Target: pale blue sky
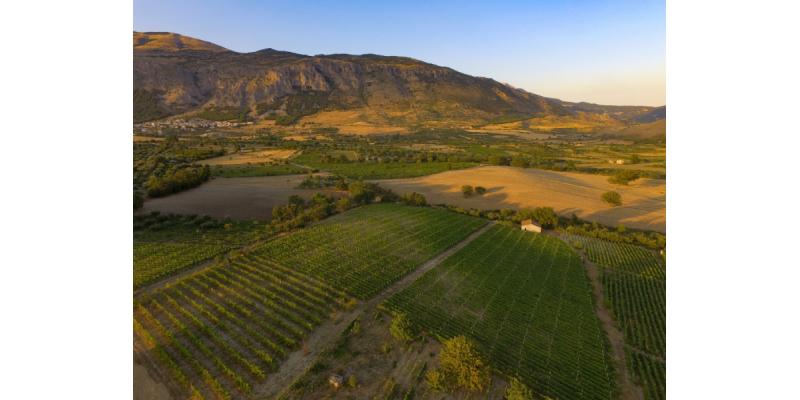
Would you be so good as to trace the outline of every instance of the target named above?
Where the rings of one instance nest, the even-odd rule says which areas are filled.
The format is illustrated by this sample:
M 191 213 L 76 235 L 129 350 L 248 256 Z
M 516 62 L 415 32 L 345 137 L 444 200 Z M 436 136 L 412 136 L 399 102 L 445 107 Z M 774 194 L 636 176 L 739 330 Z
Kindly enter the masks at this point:
M 268 47 L 310 55 L 335 53 L 401 55 L 452 68 L 468 74 L 489 77 L 538 94 L 570 101 L 586 101 L 604 104 L 640 105 L 664 105 L 665 98 L 665 1 L 635 0 L 491 1 L 334 1 L 160 0 L 134 0 L 134 29 L 138 31 L 171 31 L 209 41 L 239 52 L 250 52 Z

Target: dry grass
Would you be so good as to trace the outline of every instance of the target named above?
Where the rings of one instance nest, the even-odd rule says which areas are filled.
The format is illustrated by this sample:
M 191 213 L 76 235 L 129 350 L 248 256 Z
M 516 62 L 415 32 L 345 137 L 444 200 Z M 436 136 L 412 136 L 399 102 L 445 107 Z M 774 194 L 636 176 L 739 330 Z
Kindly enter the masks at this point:
M 232 165 L 251 164 L 264 163 L 274 161 L 284 160 L 294 155 L 297 151 L 288 149 L 265 149 L 246 152 L 242 152 L 226 155 L 201 161 L 205 164 L 213 166 L 220 165 Z
M 162 137 L 147 136 L 139 135 L 134 135 L 133 138 L 133 142 L 153 142 L 162 141 L 166 139 Z
M 650 179 L 640 179 L 627 186 L 609 184 L 606 176 L 493 166 L 451 171 L 424 177 L 380 181 L 381 185 L 400 193 L 415 191 L 424 194 L 430 204 L 452 204 L 467 208 L 489 209 L 538 207 L 543 206 L 553 207 L 558 213 L 567 216 L 574 213 L 581 218 L 613 226 L 620 224 L 633 228 L 665 232 L 666 214 L 666 186 L 664 180 Z M 606 191 L 618 191 L 622 196 L 623 206 L 611 207 L 600 199 Z M 461 185 L 483 186 L 489 190 L 485 195 L 464 198 L 461 192 Z
M 601 127 L 612 127 L 621 126 L 621 123 L 606 115 L 579 113 L 575 116 L 559 116 L 555 115 L 528 119 L 523 121 L 518 121 L 487 125 L 482 128 L 489 130 L 522 130 L 551 131 L 557 129 L 572 129 L 583 132 L 588 132 Z

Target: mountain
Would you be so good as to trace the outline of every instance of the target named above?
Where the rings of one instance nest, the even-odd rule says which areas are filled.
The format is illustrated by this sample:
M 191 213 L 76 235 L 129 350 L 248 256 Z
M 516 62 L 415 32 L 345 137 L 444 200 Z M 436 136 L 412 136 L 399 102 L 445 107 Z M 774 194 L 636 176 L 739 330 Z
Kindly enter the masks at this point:
M 133 41 L 134 52 L 155 51 L 176 52 L 185 51 L 228 52 L 229 50 L 215 44 L 186 36 L 178 34 L 166 32 L 134 32 Z
M 152 32 L 134 32 L 134 122 L 140 122 L 178 114 L 197 113 L 213 117 L 244 116 L 252 118 L 284 116 L 291 122 L 303 117 L 320 116 L 339 118 L 353 110 L 359 110 L 359 116 L 378 123 L 405 125 L 485 124 L 502 118 L 521 119 L 552 116 L 569 118 L 580 113 L 601 114 L 620 121 L 627 121 L 653 111 L 652 107 L 619 107 L 566 102 L 537 95 L 488 78 L 470 76 L 448 68 L 405 57 L 336 54 L 311 56 L 269 49 L 248 53 L 238 53 L 208 42 L 174 33 Z

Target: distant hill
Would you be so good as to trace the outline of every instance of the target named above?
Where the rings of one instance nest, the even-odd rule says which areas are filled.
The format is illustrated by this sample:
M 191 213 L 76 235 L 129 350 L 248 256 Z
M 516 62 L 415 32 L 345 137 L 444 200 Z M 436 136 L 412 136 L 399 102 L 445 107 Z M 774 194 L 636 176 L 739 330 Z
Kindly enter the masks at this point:
M 616 121 L 631 122 L 654 111 L 653 107 L 625 107 L 566 102 L 534 94 L 488 78 L 470 76 L 448 68 L 405 57 L 337 54 L 311 56 L 269 49 L 248 53 L 238 53 L 208 42 L 174 33 L 134 32 L 134 122 L 157 119 L 172 115 L 203 111 L 200 115 L 260 117 L 280 115 L 295 120 L 301 117 L 322 114 L 335 116 L 346 110 L 367 110 L 363 114 L 387 124 L 423 126 L 427 124 L 450 125 L 478 125 L 507 120 L 547 117 L 567 118 L 587 114 L 600 114 Z
M 229 50 L 215 44 L 186 36 L 178 34 L 166 32 L 134 32 L 133 39 L 134 52 L 151 51 L 163 51 L 168 52 L 191 51 L 226 52 Z

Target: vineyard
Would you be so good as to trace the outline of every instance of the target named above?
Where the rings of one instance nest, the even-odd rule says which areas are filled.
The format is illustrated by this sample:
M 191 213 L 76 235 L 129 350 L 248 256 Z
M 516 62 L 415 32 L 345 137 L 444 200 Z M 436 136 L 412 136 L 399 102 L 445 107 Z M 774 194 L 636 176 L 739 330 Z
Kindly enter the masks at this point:
M 335 287 L 343 290 L 360 299 L 367 299 L 440 252 L 462 240 L 486 222 L 480 219 L 437 209 L 405 206 L 393 204 L 377 204 L 358 208 L 331 218 L 319 225 L 266 243 L 254 249 L 251 254 L 262 262 L 274 261 L 293 269 L 318 278 Z
M 390 310 L 405 312 L 416 326 L 440 338 L 465 335 L 475 340 L 497 370 L 508 376 L 516 376 L 540 394 L 561 399 L 610 399 L 616 396 L 615 376 L 606 345 L 605 335 L 595 313 L 590 284 L 577 254 L 561 241 L 549 236 L 534 234 L 503 226 L 495 226 L 426 274 L 405 290 L 388 299 L 383 305 Z
M 134 288 L 139 288 L 149 283 L 180 271 L 199 262 L 213 257 L 227 250 L 228 247 L 221 245 L 214 245 L 179 243 L 155 243 L 145 242 L 134 244 Z
M 160 376 L 164 377 L 176 397 L 198 399 L 224 399 L 250 397 L 256 384 L 263 382 L 287 355 L 301 346 L 304 339 L 312 330 L 349 300 L 345 294 L 320 281 L 274 263 L 266 263 L 254 258 L 243 256 L 226 263 L 216 265 L 204 271 L 182 279 L 137 300 L 134 304 L 134 333 L 138 344 L 137 349 L 155 363 Z
M 134 288 L 138 289 L 158 280 L 172 275 L 225 252 L 233 248 L 241 247 L 267 235 L 265 225 L 259 222 L 219 221 L 209 217 L 163 214 L 155 213 L 134 216 L 134 239 L 133 254 Z
M 567 240 L 585 249 L 587 257 L 601 267 L 605 298 L 624 333 L 628 363 L 631 369 L 643 387 L 647 399 L 666 399 L 665 389 L 666 375 L 665 359 L 666 355 L 666 270 L 663 260 L 651 251 L 632 245 L 614 243 L 592 238 L 574 235 L 566 235 Z

